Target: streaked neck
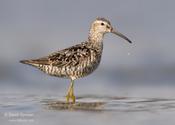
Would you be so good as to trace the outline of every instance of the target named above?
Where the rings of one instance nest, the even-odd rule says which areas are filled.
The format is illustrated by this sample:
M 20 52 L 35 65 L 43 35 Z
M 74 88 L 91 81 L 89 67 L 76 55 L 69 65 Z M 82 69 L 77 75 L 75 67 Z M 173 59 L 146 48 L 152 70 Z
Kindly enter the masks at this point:
M 89 34 L 88 40 L 91 42 L 98 42 L 98 43 L 103 41 L 104 33 L 101 33 L 96 31 L 92 28 L 91 27 Z

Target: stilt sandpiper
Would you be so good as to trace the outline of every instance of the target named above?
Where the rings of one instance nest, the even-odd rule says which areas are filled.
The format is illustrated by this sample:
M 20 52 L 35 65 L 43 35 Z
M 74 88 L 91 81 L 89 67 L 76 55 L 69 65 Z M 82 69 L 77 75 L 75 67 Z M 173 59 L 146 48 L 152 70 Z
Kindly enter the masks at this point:
M 92 22 L 87 40 L 79 44 L 73 46 L 53 53 L 47 56 L 41 58 L 35 59 L 26 60 L 22 60 L 19 62 L 33 66 L 48 74 L 52 76 L 60 77 L 64 77 L 70 79 L 71 83 L 67 92 L 66 98 L 68 103 L 69 101 L 70 103 L 70 99 L 72 99 L 72 103 L 75 103 L 74 88 L 74 80 L 88 75 L 92 73 L 98 66 L 101 60 L 102 53 L 103 47 L 103 38 L 106 33 L 112 33 L 117 35 L 126 40 L 130 43 L 133 43 L 128 38 L 113 28 L 109 20 L 108 20 L 104 18 L 98 18 L 93 22 Z

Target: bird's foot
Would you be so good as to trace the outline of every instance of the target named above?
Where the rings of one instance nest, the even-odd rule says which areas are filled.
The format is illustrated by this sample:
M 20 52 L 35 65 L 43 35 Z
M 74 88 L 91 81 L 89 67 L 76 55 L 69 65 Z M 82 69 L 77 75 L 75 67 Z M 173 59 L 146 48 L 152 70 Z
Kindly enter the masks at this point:
M 66 99 L 67 103 L 70 103 L 70 99 L 71 99 L 73 104 L 75 103 L 76 98 L 73 93 L 69 93 L 66 95 Z
M 69 100 L 72 99 L 72 102 L 74 105 L 76 98 L 74 95 L 74 82 L 75 81 L 71 80 L 71 84 L 70 85 L 67 93 L 66 98 L 67 103 L 70 103 Z
M 75 104 L 76 97 L 74 95 L 73 85 L 71 85 L 67 93 L 66 98 L 67 103 L 71 102 L 69 100 L 71 99 L 73 104 L 74 102 Z

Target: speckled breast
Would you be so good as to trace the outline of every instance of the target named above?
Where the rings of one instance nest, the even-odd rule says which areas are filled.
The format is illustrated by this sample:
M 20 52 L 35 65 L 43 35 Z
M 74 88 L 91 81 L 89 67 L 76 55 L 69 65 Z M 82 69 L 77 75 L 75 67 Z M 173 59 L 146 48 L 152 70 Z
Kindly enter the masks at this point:
M 74 66 L 71 62 L 70 65 L 65 65 L 67 66 L 60 67 L 49 65 L 42 65 L 40 66 L 40 70 L 41 70 L 46 73 L 53 76 L 69 78 L 74 79 L 80 78 L 86 76 L 90 74 L 96 69 L 97 69 L 98 66 L 100 62 L 101 58 L 101 53 L 97 52 L 93 50 L 92 49 L 90 55 L 86 58 L 84 60 L 80 61 L 79 62 L 78 64 L 74 64 Z

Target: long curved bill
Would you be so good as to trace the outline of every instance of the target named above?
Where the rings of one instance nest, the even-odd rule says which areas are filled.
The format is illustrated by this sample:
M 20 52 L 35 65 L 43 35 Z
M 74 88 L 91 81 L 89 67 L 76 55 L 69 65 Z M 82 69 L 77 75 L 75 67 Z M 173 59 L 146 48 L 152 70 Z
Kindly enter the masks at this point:
M 132 43 L 132 41 L 126 37 L 126 36 L 119 32 L 114 30 L 113 30 L 110 32 L 124 39 L 130 43 Z

